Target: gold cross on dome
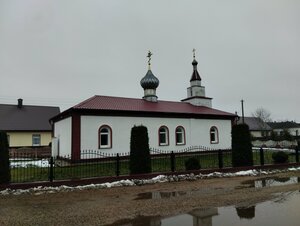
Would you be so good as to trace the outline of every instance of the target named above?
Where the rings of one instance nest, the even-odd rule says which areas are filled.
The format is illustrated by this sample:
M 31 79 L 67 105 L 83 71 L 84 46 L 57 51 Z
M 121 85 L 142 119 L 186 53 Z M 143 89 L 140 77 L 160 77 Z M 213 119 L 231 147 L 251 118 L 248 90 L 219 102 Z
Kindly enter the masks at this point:
M 148 59 L 149 57 L 148 61 L 148 65 L 152 64 L 151 63 L 150 60 L 151 62 L 151 56 L 153 55 L 151 51 L 149 49 L 147 57 Z
M 149 49 L 147 57 L 148 59 L 149 57 L 148 62 L 148 70 L 151 70 L 151 61 L 150 63 L 151 59 L 152 54 L 153 55 L 151 51 Z

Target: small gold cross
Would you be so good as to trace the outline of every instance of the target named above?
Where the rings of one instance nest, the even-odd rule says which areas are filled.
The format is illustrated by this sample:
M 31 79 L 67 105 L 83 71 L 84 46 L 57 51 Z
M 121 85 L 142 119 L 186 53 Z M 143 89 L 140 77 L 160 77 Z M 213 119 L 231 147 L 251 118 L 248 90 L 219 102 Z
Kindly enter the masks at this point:
M 147 57 L 148 59 L 149 57 L 148 61 L 148 65 L 152 64 L 150 63 L 151 59 L 152 54 L 153 55 L 151 51 L 149 49 Z

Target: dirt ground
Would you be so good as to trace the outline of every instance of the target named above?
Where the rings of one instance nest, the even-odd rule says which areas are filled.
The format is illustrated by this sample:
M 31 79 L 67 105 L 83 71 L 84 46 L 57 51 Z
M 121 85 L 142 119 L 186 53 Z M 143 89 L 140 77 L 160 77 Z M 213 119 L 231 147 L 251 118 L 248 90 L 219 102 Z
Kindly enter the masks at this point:
M 251 187 L 244 182 L 266 177 L 281 177 L 300 176 L 300 172 L 289 172 L 257 177 L 242 177 L 226 178 L 204 179 L 193 181 L 186 181 L 148 185 L 129 187 L 123 187 L 66 192 L 55 193 L 51 194 L 33 195 L 32 194 L 0 196 L 0 225 L 78 225 L 105 225 L 110 224 L 121 219 L 130 219 L 139 216 L 169 216 L 188 212 L 196 208 L 207 207 L 217 207 L 230 205 L 243 206 L 247 206 L 271 199 L 283 192 L 300 190 L 300 184 L 287 185 L 274 187 L 257 188 Z M 150 198 L 155 194 L 163 194 L 171 196 L 170 198 Z

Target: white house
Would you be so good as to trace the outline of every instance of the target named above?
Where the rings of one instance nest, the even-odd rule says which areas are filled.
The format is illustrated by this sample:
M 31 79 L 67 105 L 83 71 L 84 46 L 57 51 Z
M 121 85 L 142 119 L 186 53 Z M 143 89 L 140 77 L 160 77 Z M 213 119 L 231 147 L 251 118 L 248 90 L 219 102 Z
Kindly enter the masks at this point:
M 258 138 L 269 137 L 271 134 L 272 128 L 265 122 L 259 118 L 257 117 L 244 117 L 244 120 L 241 118 L 238 119 L 237 124 L 241 124 L 244 123 L 248 125 L 249 126 L 249 130 L 253 138 Z
M 180 150 L 191 146 L 198 145 L 216 149 L 223 149 L 231 147 L 231 132 L 232 124 L 237 115 L 218 110 L 212 108 L 212 98 L 205 97 L 205 87 L 201 85 L 201 78 L 197 70 L 197 62 L 194 55 L 193 66 L 193 72 L 187 92 L 187 98 L 179 102 L 165 101 L 158 100 L 156 93 L 156 89 L 159 85 L 159 81 L 153 74 L 150 68 L 151 53 L 149 51 L 149 68 L 145 76 L 142 78 L 140 83 L 144 90 L 144 97 L 139 99 L 107 96 L 94 96 L 63 112 L 51 119 L 54 129 L 54 135 L 55 139 L 53 145 L 55 151 L 54 155 L 62 156 L 71 155 L 73 160 L 80 159 L 82 150 L 95 150 L 105 153 L 122 153 L 130 151 L 130 138 L 131 128 L 136 125 L 143 125 L 148 128 L 149 142 L 150 147 L 165 150 Z
M 294 138 L 299 138 L 300 132 L 300 124 L 293 121 L 285 121 L 281 122 L 272 122 L 268 123 L 271 128 L 272 126 L 273 131 L 279 136 L 282 136 L 284 133 L 284 131 L 288 131 Z

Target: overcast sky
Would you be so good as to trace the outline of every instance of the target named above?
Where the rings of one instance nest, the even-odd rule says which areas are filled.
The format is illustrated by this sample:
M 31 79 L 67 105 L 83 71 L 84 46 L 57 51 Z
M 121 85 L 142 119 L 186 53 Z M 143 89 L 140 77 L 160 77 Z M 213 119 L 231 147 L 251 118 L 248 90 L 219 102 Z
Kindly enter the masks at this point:
M 195 48 L 199 72 L 202 78 L 202 83 L 206 88 L 206 95 L 213 98 L 213 108 L 241 114 L 240 100 L 245 99 L 245 114 L 249 115 L 261 106 L 271 112 L 272 120 L 296 120 L 300 123 L 300 12 L 300 0 L 215 0 L 175 1 L 109 0 L 105 1 L 95 0 L 0 0 L 0 103 L 16 103 L 16 99 L 20 97 L 24 99 L 24 104 L 33 104 L 59 106 L 64 110 L 94 95 L 103 95 L 142 98 L 143 90 L 140 85 L 140 80 L 147 72 L 147 51 L 152 50 L 152 73 L 161 80 L 157 92 L 159 100 L 178 101 L 187 97 L 186 91 L 192 72 L 192 49 Z

